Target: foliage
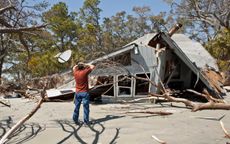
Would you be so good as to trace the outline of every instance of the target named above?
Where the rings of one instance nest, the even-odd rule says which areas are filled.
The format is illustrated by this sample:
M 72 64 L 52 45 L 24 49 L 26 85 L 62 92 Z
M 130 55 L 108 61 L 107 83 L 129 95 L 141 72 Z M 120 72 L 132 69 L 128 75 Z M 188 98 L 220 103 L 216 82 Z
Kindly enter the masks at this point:
M 58 72 L 64 65 L 62 65 L 58 64 L 57 60 L 54 58 L 53 53 L 54 52 L 48 51 L 47 51 L 43 53 L 35 53 L 33 57 L 30 60 L 28 64 L 28 67 L 31 72 L 33 75 L 33 77 L 39 77 L 41 76 L 53 74 L 54 72 Z M 47 70 L 48 69 L 50 70 Z
M 78 45 L 77 47 L 83 52 L 87 54 L 88 59 L 90 58 L 92 59 L 96 57 L 95 53 L 102 51 L 102 34 L 100 22 L 99 23 L 100 17 L 100 13 L 102 10 L 98 7 L 100 2 L 100 0 L 85 0 L 83 5 L 79 12 L 79 20 L 81 24 L 80 35 L 81 35 L 77 41 Z
M 69 14 L 67 6 L 64 2 L 59 2 L 59 3 L 54 5 L 51 9 L 43 14 L 43 21 L 49 24 L 48 28 L 51 30 L 52 34 L 51 33 L 52 36 L 50 40 L 55 44 L 54 47 L 55 47 L 61 52 L 62 52 L 67 49 L 72 48 L 73 44 L 74 45 L 72 42 L 76 37 L 76 32 L 77 26 L 74 22 L 74 13 L 70 14 Z
M 220 67 L 222 71 L 226 71 L 226 70 L 230 71 L 230 30 L 228 29 L 224 29 L 220 31 L 216 37 L 216 38 L 208 42 L 206 45 L 207 50 L 217 59 L 219 67 Z

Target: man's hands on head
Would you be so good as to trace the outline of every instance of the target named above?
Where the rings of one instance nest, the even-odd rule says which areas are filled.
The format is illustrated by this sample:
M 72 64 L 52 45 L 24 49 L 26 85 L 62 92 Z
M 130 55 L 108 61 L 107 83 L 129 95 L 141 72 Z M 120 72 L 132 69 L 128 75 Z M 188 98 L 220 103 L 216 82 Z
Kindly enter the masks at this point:
M 76 69 L 77 65 L 74 65 L 73 67 L 73 71 Z
M 92 64 L 89 63 L 85 65 L 90 67 L 90 69 L 94 69 L 96 67 Z
M 90 67 L 90 69 L 94 69 L 95 67 L 96 66 L 90 63 L 81 63 L 84 64 L 86 67 Z M 75 70 L 78 65 L 74 65 L 73 68 L 73 72 Z

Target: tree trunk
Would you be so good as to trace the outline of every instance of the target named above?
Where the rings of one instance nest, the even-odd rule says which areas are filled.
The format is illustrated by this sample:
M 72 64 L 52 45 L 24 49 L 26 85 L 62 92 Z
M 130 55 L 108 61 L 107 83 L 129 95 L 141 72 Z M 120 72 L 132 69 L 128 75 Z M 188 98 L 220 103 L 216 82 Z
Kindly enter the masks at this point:
M 1 58 L 0 59 L 0 86 L 2 83 L 2 73 L 3 67 L 4 57 L 3 57 Z

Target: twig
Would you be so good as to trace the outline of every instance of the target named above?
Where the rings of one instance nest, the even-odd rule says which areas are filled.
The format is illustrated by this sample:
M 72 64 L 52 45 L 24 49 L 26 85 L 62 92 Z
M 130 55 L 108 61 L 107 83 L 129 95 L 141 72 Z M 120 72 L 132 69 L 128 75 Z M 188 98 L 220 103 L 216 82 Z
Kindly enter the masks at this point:
M 220 122 L 221 127 L 225 134 L 225 137 L 230 139 L 230 135 L 227 131 L 224 126 L 224 124 L 220 119 L 219 123 Z
M 219 121 L 225 117 L 225 113 L 223 116 L 219 117 L 201 117 L 199 116 L 194 118 L 209 120 L 212 120 Z
M 7 102 L 4 102 L 0 100 L 0 103 L 8 107 L 11 107 L 11 105 L 6 103 Z
M 170 96 L 170 93 L 166 91 L 167 92 L 162 95 L 151 93 L 149 94 L 152 96 L 160 97 L 164 97 L 166 100 L 170 102 L 183 103 L 187 106 L 185 107 L 189 107 L 191 108 L 193 112 L 195 112 L 199 110 L 210 109 L 215 109 L 230 110 L 230 104 L 228 103 L 217 103 L 213 101 L 212 101 L 205 103 L 198 103 L 182 98 L 176 98 L 172 96 Z
M 154 139 L 161 144 L 168 144 L 166 142 L 161 140 L 155 136 L 153 134 L 152 137 Z

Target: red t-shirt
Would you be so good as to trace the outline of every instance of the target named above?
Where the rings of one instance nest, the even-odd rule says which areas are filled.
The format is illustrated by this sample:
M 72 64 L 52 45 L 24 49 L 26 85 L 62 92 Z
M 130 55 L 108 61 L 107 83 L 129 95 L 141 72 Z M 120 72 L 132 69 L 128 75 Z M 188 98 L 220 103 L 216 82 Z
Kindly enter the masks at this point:
M 76 84 L 76 92 L 87 92 L 88 90 L 88 74 L 93 70 L 89 67 L 84 68 L 86 69 L 80 70 L 79 70 L 76 68 L 73 73 L 74 75 L 75 80 Z

